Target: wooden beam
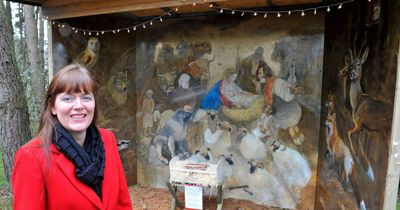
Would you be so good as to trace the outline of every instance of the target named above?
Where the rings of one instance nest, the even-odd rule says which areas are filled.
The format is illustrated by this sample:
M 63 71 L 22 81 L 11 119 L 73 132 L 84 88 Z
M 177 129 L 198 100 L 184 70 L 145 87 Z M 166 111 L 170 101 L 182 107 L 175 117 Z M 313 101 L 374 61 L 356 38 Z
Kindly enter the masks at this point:
M 68 1 L 56 0 L 46 0 L 42 6 L 43 16 L 48 18 L 49 20 L 58 19 L 77 17 L 94 15 L 105 14 L 143 10 L 159 8 L 168 7 L 174 7 L 193 4 L 193 2 L 188 0 L 184 1 L 182 0 L 171 0 L 167 1 L 163 0 L 72 0 Z M 226 1 L 234 1 L 232 0 L 207 0 L 207 3 Z
M 272 4 L 272 0 L 266 0 L 267 7 L 272 7 L 273 5 Z
M 400 41 L 399 46 L 397 60 L 397 71 L 395 93 L 395 97 L 393 115 L 393 120 L 391 133 L 391 137 L 389 145 L 389 152 L 388 169 L 386 178 L 385 195 L 383 209 L 396 209 L 397 197 L 399 179 L 400 167 L 400 130 L 398 129 L 400 126 Z
M 7 0 L 13 2 L 20 3 L 33 6 L 41 6 L 43 4 L 43 0 Z

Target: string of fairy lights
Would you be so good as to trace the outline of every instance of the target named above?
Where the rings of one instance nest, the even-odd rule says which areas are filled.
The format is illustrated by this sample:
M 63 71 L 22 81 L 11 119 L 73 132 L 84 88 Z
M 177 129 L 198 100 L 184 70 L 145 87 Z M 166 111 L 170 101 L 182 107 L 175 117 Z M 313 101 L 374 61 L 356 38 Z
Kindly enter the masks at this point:
M 275 10 L 265 10 L 267 11 L 257 10 L 233 9 L 231 8 L 221 7 L 213 3 L 208 3 L 207 0 L 193 0 L 192 6 L 195 7 L 199 5 L 208 6 L 206 7 L 212 8 L 219 14 L 227 14 L 244 16 L 246 15 L 259 16 L 263 16 L 266 20 L 271 14 L 279 18 L 285 15 L 292 15 L 296 13 L 303 17 L 307 15 L 316 15 L 318 11 L 324 11 L 329 12 L 333 9 L 342 9 L 343 5 L 354 1 L 356 0 L 348 0 L 327 5 L 317 6 L 306 8 L 297 9 Z M 66 27 L 71 27 L 71 29 L 75 34 L 80 33 L 84 35 L 93 36 L 99 36 L 108 33 L 117 34 L 115 33 L 125 32 L 130 33 L 153 25 L 158 23 L 162 23 L 164 19 L 171 17 L 174 14 L 179 11 L 179 6 L 178 6 L 158 16 L 153 18 L 131 26 L 121 28 L 102 30 L 97 30 L 87 29 L 69 26 L 68 24 L 53 20 L 52 23 L 53 27 L 63 28 Z M 182 0 L 184 6 L 191 0 Z M 369 2 L 372 0 L 368 0 Z

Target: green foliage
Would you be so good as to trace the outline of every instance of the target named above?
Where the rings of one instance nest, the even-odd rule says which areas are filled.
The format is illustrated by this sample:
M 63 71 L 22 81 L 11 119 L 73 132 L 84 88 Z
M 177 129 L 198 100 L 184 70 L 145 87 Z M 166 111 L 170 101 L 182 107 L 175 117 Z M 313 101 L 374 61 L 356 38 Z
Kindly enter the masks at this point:
M 0 209 L 3 210 L 11 210 L 12 208 L 12 196 L 8 189 L 9 189 L 9 184 L 7 183 L 3 164 L 1 148 L 0 149 Z
M 8 183 L 6 179 L 4 168 L 1 149 L 0 147 L 0 188 L 4 188 L 4 187 L 8 186 Z

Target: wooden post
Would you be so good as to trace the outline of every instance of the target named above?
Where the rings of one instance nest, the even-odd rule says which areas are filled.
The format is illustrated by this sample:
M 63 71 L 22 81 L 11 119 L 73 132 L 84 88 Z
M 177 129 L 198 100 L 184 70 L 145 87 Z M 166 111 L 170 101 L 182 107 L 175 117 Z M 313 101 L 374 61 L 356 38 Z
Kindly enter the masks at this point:
M 177 196 L 177 189 L 176 185 L 175 187 L 173 186 L 169 183 L 167 183 L 167 186 L 173 198 L 172 198 L 171 202 L 173 202 L 177 205 L 175 205 L 171 203 L 171 210 L 174 206 L 174 208 L 177 206 L 181 209 L 185 208 L 184 207 L 183 205 L 179 200 Z
M 223 200 L 222 185 L 218 185 L 217 190 L 217 210 L 222 210 Z
M 397 60 L 397 74 L 396 79 L 395 98 L 393 114 L 393 122 L 392 126 L 389 153 L 388 168 L 386 180 L 385 195 L 383 209 L 396 209 L 398 188 L 400 169 L 400 124 L 400 40 L 399 43 L 399 48 Z

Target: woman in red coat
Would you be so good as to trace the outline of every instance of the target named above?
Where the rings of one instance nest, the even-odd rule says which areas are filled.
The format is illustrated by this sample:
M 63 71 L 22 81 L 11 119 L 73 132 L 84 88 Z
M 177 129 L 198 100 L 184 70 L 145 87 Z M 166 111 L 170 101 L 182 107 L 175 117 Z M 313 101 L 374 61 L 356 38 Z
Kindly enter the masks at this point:
M 37 136 L 19 149 L 16 154 L 12 177 L 12 187 L 14 198 L 14 210 L 47 210 L 98 209 L 105 210 L 132 209 L 130 198 L 114 135 L 110 131 L 96 128 L 94 121 L 96 113 L 95 104 L 95 96 L 96 90 L 95 83 L 87 70 L 75 63 L 64 68 L 55 75 L 49 86 L 45 100 L 44 109 L 41 115 L 39 132 Z

